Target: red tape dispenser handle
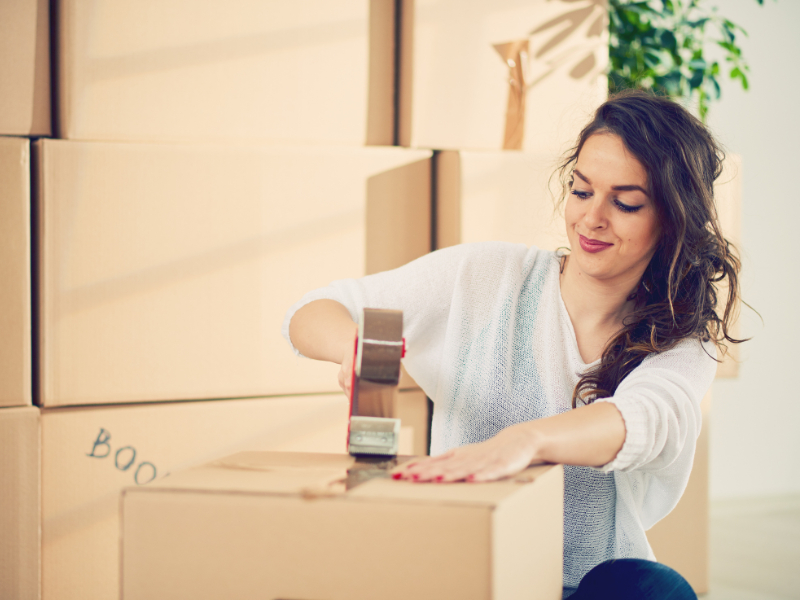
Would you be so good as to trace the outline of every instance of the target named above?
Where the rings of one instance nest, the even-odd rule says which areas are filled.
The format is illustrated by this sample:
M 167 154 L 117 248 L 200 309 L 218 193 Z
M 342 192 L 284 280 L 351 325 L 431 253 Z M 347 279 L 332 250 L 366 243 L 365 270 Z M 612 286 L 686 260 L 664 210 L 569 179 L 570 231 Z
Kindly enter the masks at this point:
M 348 428 L 348 452 L 353 455 L 377 455 L 396 456 L 398 449 L 400 420 L 395 417 L 395 403 L 400 374 L 400 362 L 406 351 L 403 332 L 402 311 L 395 310 L 366 308 L 360 317 L 357 337 L 355 343 L 350 402 L 350 418 Z

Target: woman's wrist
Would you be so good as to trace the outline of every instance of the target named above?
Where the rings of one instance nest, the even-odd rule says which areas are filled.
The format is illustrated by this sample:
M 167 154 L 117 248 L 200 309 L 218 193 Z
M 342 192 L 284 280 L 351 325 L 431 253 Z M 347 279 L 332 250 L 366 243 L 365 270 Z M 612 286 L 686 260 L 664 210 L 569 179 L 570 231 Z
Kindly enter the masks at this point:
M 506 431 L 515 437 L 522 450 L 530 459 L 528 464 L 534 464 L 547 462 L 544 456 L 545 452 L 545 436 L 538 424 L 536 420 L 520 423 L 509 428 Z

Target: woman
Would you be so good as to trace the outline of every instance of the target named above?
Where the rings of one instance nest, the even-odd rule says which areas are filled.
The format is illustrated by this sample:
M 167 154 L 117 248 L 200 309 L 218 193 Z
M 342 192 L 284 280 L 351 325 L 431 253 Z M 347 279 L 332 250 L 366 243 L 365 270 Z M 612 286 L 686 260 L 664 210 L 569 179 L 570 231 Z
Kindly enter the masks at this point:
M 738 295 L 738 261 L 720 231 L 713 199 L 713 182 L 720 173 L 722 152 L 704 126 L 679 105 L 665 98 L 633 91 L 614 96 L 600 107 L 559 170 L 566 194 L 565 219 L 571 251 L 565 255 L 500 242 L 469 244 L 437 251 L 393 271 L 336 283 L 308 294 L 288 312 L 283 332 L 300 354 L 341 364 L 340 385 L 349 387 L 356 316 L 365 307 L 403 309 L 409 352 L 403 364 L 434 402 L 432 457 L 402 466 L 394 476 L 422 482 L 487 481 L 508 476 L 538 461 L 565 464 L 564 595 L 576 598 L 695 598 L 689 586 L 678 574 L 655 562 L 644 532 L 674 509 L 688 481 L 701 422 L 700 402 L 715 377 L 716 348 L 733 341 L 729 329 Z M 727 279 L 728 295 L 718 307 L 715 285 Z

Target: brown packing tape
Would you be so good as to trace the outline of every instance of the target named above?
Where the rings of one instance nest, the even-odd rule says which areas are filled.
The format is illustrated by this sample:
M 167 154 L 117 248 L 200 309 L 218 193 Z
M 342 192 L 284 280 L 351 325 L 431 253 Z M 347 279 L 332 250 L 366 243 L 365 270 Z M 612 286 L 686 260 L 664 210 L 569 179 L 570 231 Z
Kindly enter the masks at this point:
M 507 150 L 521 150 L 524 142 L 524 130 L 526 87 L 524 63 L 527 62 L 529 40 L 525 39 L 499 44 L 494 44 L 494 48 L 509 67 L 508 88 L 508 98 L 503 146 Z

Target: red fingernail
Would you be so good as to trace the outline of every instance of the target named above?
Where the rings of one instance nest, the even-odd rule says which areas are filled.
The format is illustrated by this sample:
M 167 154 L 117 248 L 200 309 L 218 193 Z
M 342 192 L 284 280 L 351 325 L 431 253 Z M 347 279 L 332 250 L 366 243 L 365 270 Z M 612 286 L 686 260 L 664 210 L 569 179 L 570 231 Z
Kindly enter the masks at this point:
M 475 479 L 475 475 L 470 475 L 466 477 L 467 482 L 468 481 L 474 481 Z
M 418 474 L 414 474 L 412 477 L 415 481 L 419 479 L 419 475 Z
M 443 481 L 444 477 L 444 476 L 441 475 L 436 477 L 436 481 L 439 482 Z
M 394 479 L 397 480 L 401 479 L 402 475 L 400 473 L 396 473 L 392 475 L 393 480 Z

